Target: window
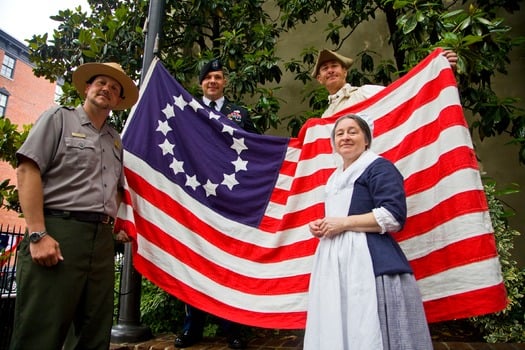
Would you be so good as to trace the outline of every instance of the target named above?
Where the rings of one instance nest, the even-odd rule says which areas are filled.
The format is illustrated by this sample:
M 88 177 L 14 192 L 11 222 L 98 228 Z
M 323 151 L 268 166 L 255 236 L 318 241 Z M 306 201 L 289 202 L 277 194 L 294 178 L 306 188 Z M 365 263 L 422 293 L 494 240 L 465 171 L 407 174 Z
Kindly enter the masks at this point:
M 15 65 L 16 60 L 6 54 L 4 57 L 0 73 L 1 75 L 11 79 L 13 78 Z
M 4 117 L 5 115 L 6 110 L 7 106 L 8 95 L 3 92 L 5 91 L 0 91 L 0 118 Z

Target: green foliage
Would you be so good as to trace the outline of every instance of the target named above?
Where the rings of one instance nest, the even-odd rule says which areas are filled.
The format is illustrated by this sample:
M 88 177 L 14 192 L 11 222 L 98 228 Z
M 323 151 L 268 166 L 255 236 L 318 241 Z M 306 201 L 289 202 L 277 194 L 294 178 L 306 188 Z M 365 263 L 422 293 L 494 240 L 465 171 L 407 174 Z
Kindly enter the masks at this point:
M 321 15 L 331 18 L 324 29 L 325 40 L 338 50 L 362 23 L 374 20 L 379 12 L 384 13 L 390 34 L 389 41 L 393 49 L 393 62 L 366 48 L 355 52 L 355 64 L 349 72 L 348 81 L 354 85 L 374 83 L 385 85 L 406 72 L 436 47 L 451 49 L 458 53 L 457 78 L 463 106 L 472 112 L 474 118 L 470 126 L 472 132 L 477 132 L 481 140 L 507 133 L 519 147 L 517 160 L 525 165 L 525 113 L 518 106 L 518 97 L 498 96 L 490 85 L 496 74 L 506 74 L 511 50 L 522 43 L 524 38 L 511 36 L 511 29 L 499 15 L 504 11 L 511 14 L 519 10 L 521 0 L 473 1 L 337 0 L 328 1 L 276 0 L 271 2 L 262 0 L 203 0 L 187 2 L 167 0 L 165 4 L 158 54 L 170 72 L 194 95 L 199 94 L 196 78 L 201 67 L 212 57 L 221 58 L 229 72 L 227 94 L 231 99 L 245 105 L 253 112 L 256 125 L 263 132 L 271 128 L 278 128 L 286 119 L 288 131 L 294 136 L 307 118 L 319 115 L 326 105 L 325 93 L 310 77 L 318 48 L 305 48 L 300 54 L 300 59 L 294 58 L 284 61 L 276 55 L 275 47 L 283 33 L 294 30 L 299 23 L 316 23 Z M 36 34 L 29 42 L 31 58 L 36 65 L 35 73 L 51 80 L 65 77 L 63 104 L 74 105 L 79 103 L 78 95 L 69 83 L 72 71 L 77 65 L 90 61 L 117 60 L 139 82 L 144 40 L 142 29 L 149 9 L 147 0 L 114 0 L 102 2 L 90 0 L 91 11 L 89 15 L 80 8 L 61 11 L 53 18 L 59 25 L 52 38 Z M 282 66 L 306 86 L 301 93 L 306 112 L 284 117 L 278 115 L 282 101 L 277 89 L 268 84 L 279 84 L 283 74 Z M 120 129 L 127 117 L 126 111 L 114 114 L 112 121 Z M 278 16 L 274 18 L 270 15 L 270 4 L 279 9 Z
M 508 226 L 507 218 L 514 213 L 507 211 L 504 202 L 498 197 L 509 194 L 517 193 L 517 189 L 513 188 L 502 191 L 497 191 L 495 181 L 487 181 L 484 186 L 485 191 L 487 198 L 496 241 L 497 248 L 508 299 L 508 305 L 503 311 L 496 313 L 478 317 L 470 318 L 471 323 L 482 332 L 486 341 L 491 343 L 500 342 L 511 342 L 520 343 L 525 342 L 525 269 L 521 269 L 517 266 L 517 262 L 512 258 L 514 239 L 521 234 Z
M 31 61 L 35 64 L 34 73 L 51 81 L 64 78 L 63 94 L 59 102 L 67 106 L 75 106 L 81 103 L 80 97 L 71 83 L 72 72 L 77 66 L 88 62 L 111 61 L 119 62 L 123 68 L 134 80 L 139 81 L 141 69 L 144 41 L 142 28 L 147 12 L 148 0 L 133 0 L 121 1 L 113 0 L 101 2 L 89 0 L 91 11 L 89 15 L 79 7 L 74 10 L 61 10 L 57 15 L 50 17 L 59 23 L 51 38 L 46 34 L 33 36 L 28 42 Z M 115 112 L 113 116 L 115 125 L 122 126 L 124 121 L 127 116 L 127 112 Z
M 31 126 L 23 126 L 23 130 L 21 132 L 17 130 L 17 126 L 11 122 L 8 118 L 0 118 L 0 160 L 8 162 L 14 169 L 17 163 L 16 156 L 16 152 L 27 137 L 30 127 Z M 11 184 L 9 179 L 0 179 L 0 208 L 10 210 L 14 210 L 20 212 L 20 207 L 18 199 L 18 193 L 15 185 Z
M 141 313 L 141 319 L 142 323 L 150 328 L 154 334 L 158 334 L 170 332 L 178 333 L 181 330 L 184 322 L 185 314 L 185 304 L 145 279 L 143 279 L 141 289 L 142 289 L 140 309 Z M 212 337 L 217 336 L 220 330 L 216 318 L 208 316 L 206 320 L 204 329 L 203 336 L 208 337 Z
M 196 78 L 201 67 L 212 58 L 220 58 L 228 72 L 228 81 L 226 95 L 231 99 L 245 105 L 253 112 L 252 116 L 258 129 L 264 131 L 271 127 L 277 127 L 280 122 L 278 114 L 281 101 L 275 93 L 277 89 L 264 86 L 268 83 L 279 83 L 282 76 L 282 72 L 279 63 L 280 59 L 275 55 L 275 45 L 282 30 L 274 23 L 263 8 L 264 0 L 238 1 L 206 1 L 184 2 L 167 0 L 165 12 L 171 15 L 164 18 L 161 57 L 166 66 L 173 74 L 188 90 L 200 94 Z M 246 99 L 254 102 L 248 105 Z
M 141 286 L 140 312 L 141 322 L 146 326 L 155 334 L 174 332 L 178 326 L 183 324 L 184 318 L 184 306 L 182 302 L 162 290 L 146 279 L 142 279 Z M 122 254 L 124 248 L 121 247 L 122 252 L 116 255 L 115 264 L 115 281 L 114 306 L 114 324 L 117 323 L 119 312 L 121 292 L 121 278 L 123 266 Z
M 0 118 L 0 160 L 8 162 L 14 169 L 17 163 L 16 156 L 16 152 L 20 147 L 27 137 L 29 130 L 31 126 L 23 126 L 23 130 L 19 132 L 16 124 L 12 124 L 9 118 Z
M 154 334 L 158 334 L 172 332 L 176 333 L 181 330 L 184 322 L 185 314 L 185 304 L 181 301 L 151 283 L 151 282 L 143 278 L 141 288 L 141 299 L 140 304 L 141 320 L 143 324 L 149 327 Z M 216 336 L 219 332 L 219 326 L 214 318 L 209 316 L 206 321 L 203 333 L 203 336 L 210 337 Z
M 177 326 L 182 324 L 184 317 L 184 306 L 182 302 L 162 290 L 147 280 L 143 279 L 141 290 L 142 290 L 140 307 L 141 315 L 141 321 L 146 325 L 156 334 L 170 332 L 174 332 Z
M 386 17 L 395 62 L 388 61 L 368 49 L 356 52 L 354 57 L 356 62 L 349 72 L 347 81 L 356 86 L 369 83 L 388 84 L 397 76 L 405 73 L 436 47 L 455 50 L 459 58 L 456 75 L 463 106 L 473 114 L 475 119 L 470 125 L 471 131 L 479 133 L 480 139 L 506 134 L 512 138 L 514 143 L 520 146 L 517 157 L 518 162 L 525 165 L 525 113 L 518 106 L 519 98 L 498 96 L 492 88 L 492 82 L 496 74 L 507 74 L 506 68 L 510 62 L 509 55 L 513 48 L 523 44 L 524 38 L 511 36 L 511 29 L 500 16 L 503 10 L 512 13 L 518 10 L 521 0 L 481 1 L 452 1 L 356 0 L 344 1 L 340 0 L 307 2 L 300 0 L 276 0 L 283 13 L 281 17 L 281 25 L 287 29 L 294 28 L 297 23 L 316 22 L 320 13 L 327 14 L 332 18 L 325 29 L 325 39 L 337 48 L 341 47 L 354 32 L 359 25 L 367 21 L 373 21 L 380 10 Z M 304 77 L 306 72 L 311 71 L 314 62 L 290 65 L 293 72 Z M 298 118 L 292 118 L 289 129 L 295 130 Z M 294 58 L 295 63 L 302 61 Z

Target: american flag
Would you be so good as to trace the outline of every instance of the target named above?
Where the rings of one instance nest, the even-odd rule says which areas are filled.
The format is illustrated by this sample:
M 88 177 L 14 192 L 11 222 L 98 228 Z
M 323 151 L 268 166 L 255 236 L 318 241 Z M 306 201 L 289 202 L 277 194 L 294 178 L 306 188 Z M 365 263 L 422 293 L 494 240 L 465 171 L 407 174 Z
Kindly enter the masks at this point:
M 305 326 L 309 276 L 317 241 L 310 234 L 306 224 L 324 214 L 324 184 L 336 166 L 330 143 L 330 132 L 336 117 L 350 112 L 373 117 L 374 133 L 373 150 L 394 162 L 405 178 L 409 216 L 404 230 L 395 235 L 412 265 L 421 290 L 429 323 L 501 311 L 506 305 L 506 296 L 487 204 L 467 126 L 463 114 L 453 73 L 447 61 L 437 49 L 407 74 L 373 97 L 329 118 L 309 119 L 296 139 L 248 133 L 223 116 L 213 112 L 188 93 L 169 73 L 158 59 L 154 60 L 143 83 L 139 101 L 133 109 L 123 134 L 126 195 L 119 212 L 117 227 L 126 229 L 133 238 L 133 263 L 138 272 L 163 289 L 181 300 L 218 316 L 251 326 L 284 329 L 299 329 Z
M 11 260 L 16 252 L 17 245 L 22 239 L 22 235 L 18 234 L 10 233 L 5 234 L 0 234 L 0 268 L 7 264 L 10 265 L 10 258 Z M 0 230 L 2 227 L 0 225 Z

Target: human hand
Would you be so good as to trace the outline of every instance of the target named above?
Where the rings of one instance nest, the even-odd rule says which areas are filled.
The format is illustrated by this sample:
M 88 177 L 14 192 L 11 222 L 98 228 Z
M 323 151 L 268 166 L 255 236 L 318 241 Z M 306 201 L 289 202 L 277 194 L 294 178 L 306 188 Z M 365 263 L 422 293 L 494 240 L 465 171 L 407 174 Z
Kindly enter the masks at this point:
M 325 218 L 312 221 L 309 225 L 310 231 L 314 236 L 319 238 L 326 237 L 331 238 L 345 231 L 346 219 L 345 217 L 325 217 Z
M 39 265 L 44 266 L 50 267 L 56 265 L 60 261 L 64 260 L 60 250 L 59 243 L 53 238 L 48 234 L 43 236 L 39 242 L 35 243 L 30 243 L 29 249 L 33 262 Z
M 324 235 L 323 234 L 320 228 L 320 223 L 321 225 L 322 221 L 320 218 L 309 223 L 309 225 L 310 233 L 314 236 L 320 238 Z
M 320 229 L 324 237 L 331 238 L 345 231 L 345 223 L 346 217 L 325 217 L 320 224 Z
M 114 235 L 114 239 L 120 242 L 126 243 L 127 242 L 131 242 L 131 238 L 129 237 L 125 231 L 121 230 L 119 232 Z
M 450 65 L 453 69 L 455 69 L 457 64 L 458 58 L 457 54 L 454 51 L 450 50 L 444 50 L 442 54 L 448 61 Z

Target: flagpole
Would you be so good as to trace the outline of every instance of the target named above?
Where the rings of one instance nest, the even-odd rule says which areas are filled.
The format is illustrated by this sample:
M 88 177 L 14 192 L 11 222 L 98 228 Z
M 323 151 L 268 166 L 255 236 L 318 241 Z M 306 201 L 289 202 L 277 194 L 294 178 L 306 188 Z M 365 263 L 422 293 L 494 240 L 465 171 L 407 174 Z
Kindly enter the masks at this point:
M 132 262 L 132 243 L 126 243 L 124 246 L 124 257 L 119 294 L 119 316 L 116 325 L 113 326 L 111 332 L 111 343 L 137 342 L 142 341 L 152 338 L 152 333 L 149 327 L 141 325 L 140 320 L 140 304 L 142 276 L 134 269 Z M 145 41 L 145 45 L 141 76 L 141 84 L 145 76 L 154 57 L 158 52 L 159 34 L 161 31 L 161 25 L 164 8 L 165 0 L 150 0 L 148 15 L 144 25 Z

